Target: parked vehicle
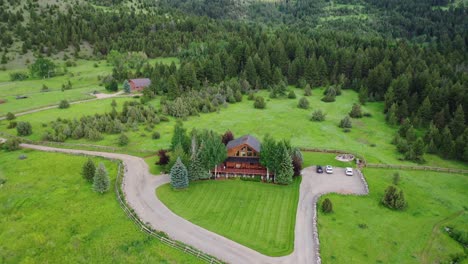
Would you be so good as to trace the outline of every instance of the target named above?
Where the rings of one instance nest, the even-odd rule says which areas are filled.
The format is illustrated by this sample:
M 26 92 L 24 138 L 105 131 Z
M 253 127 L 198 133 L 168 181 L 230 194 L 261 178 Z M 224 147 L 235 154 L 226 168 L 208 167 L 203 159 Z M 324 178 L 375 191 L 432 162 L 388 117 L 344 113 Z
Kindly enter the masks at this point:
M 323 173 L 323 169 L 322 166 L 318 165 L 316 167 L 316 172 L 319 173 Z
M 330 165 L 326 165 L 325 172 L 328 174 L 332 174 L 333 172 L 333 167 Z
M 353 169 L 351 167 L 347 167 L 345 170 L 345 174 L 348 176 L 353 176 Z

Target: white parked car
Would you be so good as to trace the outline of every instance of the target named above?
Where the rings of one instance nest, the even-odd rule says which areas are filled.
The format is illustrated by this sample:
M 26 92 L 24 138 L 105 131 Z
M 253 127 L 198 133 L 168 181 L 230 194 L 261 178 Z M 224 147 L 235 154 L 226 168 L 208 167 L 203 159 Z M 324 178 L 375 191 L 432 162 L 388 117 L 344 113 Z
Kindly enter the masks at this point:
M 327 174 L 332 174 L 333 172 L 333 167 L 329 165 L 326 165 L 326 166 L 325 170 Z
M 353 176 L 353 169 L 351 167 L 347 167 L 345 170 L 345 174 L 348 176 Z

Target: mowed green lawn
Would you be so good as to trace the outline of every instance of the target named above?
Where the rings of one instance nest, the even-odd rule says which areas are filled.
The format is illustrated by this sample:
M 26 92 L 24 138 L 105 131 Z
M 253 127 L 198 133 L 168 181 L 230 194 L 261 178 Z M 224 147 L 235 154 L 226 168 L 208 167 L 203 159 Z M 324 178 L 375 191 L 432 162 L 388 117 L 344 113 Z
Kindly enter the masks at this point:
M 6 183 L 0 186 L 0 263 L 202 263 L 195 258 L 160 243 L 157 239 L 147 236 L 126 216 L 116 200 L 113 190 L 103 195 L 93 192 L 90 183 L 85 182 L 80 175 L 81 167 L 87 157 L 24 150 L 12 152 L 0 152 L 0 178 L 6 179 Z M 107 166 L 113 187 L 118 165 L 105 159 L 94 158 L 95 163 L 102 162 Z M 28 155 L 26 160 L 17 159 L 20 154 Z
M 160 187 L 156 190 L 157 195 L 165 205 L 178 215 L 202 227 L 226 237 L 266 255 L 273 256 L 282 256 L 291 253 L 294 247 L 294 230 L 299 191 L 300 178 L 296 178 L 293 184 L 286 186 L 243 181 L 239 179 L 227 180 L 193 182 L 187 190 L 181 191 L 175 191 L 167 184 Z
M 400 171 L 401 180 L 399 185 L 404 192 L 408 205 L 407 209 L 403 211 L 393 211 L 384 207 L 380 203 L 386 187 L 392 183 L 392 176 L 395 171 L 382 169 L 365 169 L 364 171 L 370 190 L 370 196 L 346 196 L 334 194 L 327 195 L 321 198 L 331 198 L 335 213 L 328 215 L 319 212 L 318 225 L 321 244 L 321 256 L 324 263 L 420 263 L 426 261 L 425 263 L 449 263 L 449 256 L 459 253 L 463 253 L 463 248 L 447 235 L 443 230 L 445 226 L 454 224 L 466 232 L 468 225 L 468 217 L 466 203 L 468 199 L 468 175 L 452 174 L 418 171 Z M 445 222 L 433 231 L 434 225 L 457 213 L 462 214 L 452 220 Z

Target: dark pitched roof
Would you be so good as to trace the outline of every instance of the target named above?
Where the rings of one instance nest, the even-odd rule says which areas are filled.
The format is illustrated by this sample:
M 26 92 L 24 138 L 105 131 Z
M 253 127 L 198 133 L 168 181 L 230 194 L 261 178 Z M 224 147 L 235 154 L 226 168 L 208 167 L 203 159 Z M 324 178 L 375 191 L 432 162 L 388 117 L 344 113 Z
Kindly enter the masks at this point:
M 137 79 L 130 79 L 129 81 L 133 82 L 137 87 L 146 87 L 150 85 L 151 84 L 151 80 L 147 78 L 141 78 Z
M 241 145 L 246 144 L 253 148 L 255 151 L 260 152 L 260 142 L 254 137 L 250 135 L 245 135 L 241 137 L 230 141 L 229 141 L 227 145 L 227 149 L 231 149 Z

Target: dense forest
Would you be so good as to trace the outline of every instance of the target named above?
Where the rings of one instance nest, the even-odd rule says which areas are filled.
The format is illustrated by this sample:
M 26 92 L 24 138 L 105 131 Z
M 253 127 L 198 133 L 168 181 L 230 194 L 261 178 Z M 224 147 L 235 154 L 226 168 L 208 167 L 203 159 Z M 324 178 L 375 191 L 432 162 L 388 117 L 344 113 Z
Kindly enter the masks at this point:
M 388 124 L 402 126 L 394 142 L 407 159 L 416 160 L 414 152 L 421 148 L 444 157 L 468 161 L 468 79 L 467 64 L 468 24 L 467 8 L 449 1 L 407 1 L 343 0 L 336 3 L 329 1 L 307 1 L 243 2 L 234 0 L 140 1 L 133 5 L 124 5 L 122 1 L 92 1 L 93 5 L 86 3 L 41 8 L 37 1 L 0 1 L 0 13 L 0 27 L 3 50 L 2 62 L 8 60 L 6 54 L 16 43 L 20 43 L 22 53 L 32 50 L 38 57 L 51 55 L 72 46 L 78 51 L 83 42 L 91 43 L 96 58 L 109 58 L 114 65 L 113 80 L 120 82 L 129 77 L 150 77 L 154 83 L 145 93 L 147 98 L 164 94 L 163 109 L 166 113 L 181 117 L 207 111 L 215 111 L 218 105 L 238 100 L 240 95 L 263 89 L 270 89 L 272 97 L 283 95 L 287 85 L 318 87 L 330 87 L 334 90 L 351 89 L 358 91 L 361 104 L 371 101 L 383 101 Z M 125 56 L 128 52 L 141 53 L 148 57 L 176 56 L 181 59 L 181 67 L 174 66 L 141 64 L 137 67 L 128 64 Z M 323 13 L 339 19 L 323 20 Z M 356 18 L 355 12 L 366 14 L 367 18 Z M 428 132 L 415 133 L 417 129 Z M 112 10 L 101 6 L 112 6 Z

